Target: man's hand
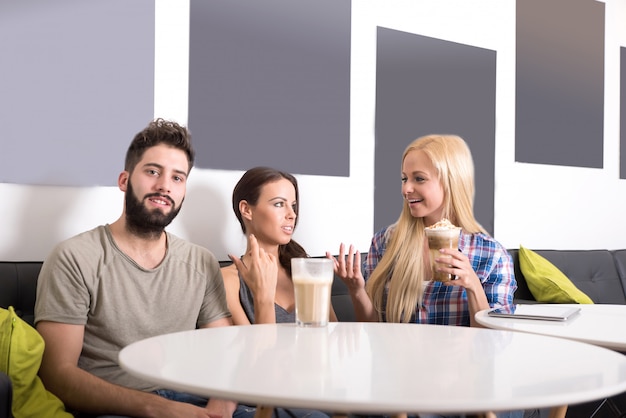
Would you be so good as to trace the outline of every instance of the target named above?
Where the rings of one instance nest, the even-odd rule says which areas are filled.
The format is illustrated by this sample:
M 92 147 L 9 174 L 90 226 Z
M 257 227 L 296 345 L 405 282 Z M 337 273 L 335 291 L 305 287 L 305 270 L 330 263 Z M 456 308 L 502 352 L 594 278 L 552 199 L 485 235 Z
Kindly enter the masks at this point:
M 237 402 L 215 399 L 210 399 L 205 409 L 211 418 L 231 418 L 237 406 Z

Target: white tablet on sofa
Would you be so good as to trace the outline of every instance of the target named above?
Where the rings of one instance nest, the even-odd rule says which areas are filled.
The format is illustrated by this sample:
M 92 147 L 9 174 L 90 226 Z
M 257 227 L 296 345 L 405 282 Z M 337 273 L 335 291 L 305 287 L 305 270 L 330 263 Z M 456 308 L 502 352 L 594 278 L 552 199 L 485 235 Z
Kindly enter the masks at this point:
M 565 321 L 580 312 L 580 307 L 565 306 L 561 306 L 557 304 L 546 306 L 547 305 L 524 304 L 517 304 L 512 307 L 504 308 L 497 308 L 488 312 L 488 315 L 494 317 L 500 317 L 526 319 L 557 321 Z

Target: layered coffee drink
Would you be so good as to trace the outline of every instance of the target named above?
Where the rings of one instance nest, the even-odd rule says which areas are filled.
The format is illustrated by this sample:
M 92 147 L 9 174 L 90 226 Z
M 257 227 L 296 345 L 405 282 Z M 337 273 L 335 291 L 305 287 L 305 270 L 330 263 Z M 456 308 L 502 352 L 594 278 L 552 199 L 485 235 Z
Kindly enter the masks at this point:
M 445 248 L 458 249 L 458 244 L 461 228 L 454 225 L 448 219 L 444 218 L 442 220 L 424 229 L 428 240 L 431 270 L 432 270 L 432 280 L 439 281 L 446 281 L 454 279 L 453 275 L 445 272 L 440 272 L 436 270 L 439 268 L 445 266 L 445 264 L 436 262 L 436 258 L 452 258 L 449 256 L 441 253 L 440 249 Z

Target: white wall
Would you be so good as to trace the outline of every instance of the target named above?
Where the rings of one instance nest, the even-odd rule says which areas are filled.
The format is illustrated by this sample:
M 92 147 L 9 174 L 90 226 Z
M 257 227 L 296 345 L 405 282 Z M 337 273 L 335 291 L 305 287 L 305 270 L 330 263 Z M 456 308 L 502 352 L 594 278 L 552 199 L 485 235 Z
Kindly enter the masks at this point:
M 513 105 L 499 107 L 496 158 L 495 211 L 495 236 L 510 248 L 521 245 L 531 248 L 580 249 L 609 249 L 626 248 L 626 219 L 623 215 L 626 204 L 626 181 L 619 179 L 619 136 L 620 46 L 626 46 L 626 0 L 606 0 L 605 70 L 604 169 L 597 169 L 514 163 Z M 498 81 L 498 99 L 502 96 L 502 84 Z M 513 75 L 513 67 L 509 67 L 506 78 Z
M 515 1 L 508 0 L 353 0 L 352 22 L 350 178 L 298 176 L 301 190 L 301 220 L 295 237 L 313 255 L 321 255 L 326 250 L 336 252 L 340 241 L 356 243 L 358 250 L 366 251 L 373 231 L 373 191 L 376 41 L 376 27 L 380 26 L 490 49 L 497 51 L 495 237 L 510 249 L 518 247 L 566 249 L 626 248 L 626 217 L 621 216 L 626 204 L 626 181 L 619 181 L 619 47 L 626 44 L 626 0 L 606 0 L 605 84 L 604 169 L 591 169 L 514 163 Z M 123 194 L 115 188 L 105 187 L 83 188 L 29 186 L 0 183 L 0 260 L 42 260 L 55 243 L 82 231 L 117 219 L 121 211 Z M 168 230 L 209 248 L 222 260 L 229 252 L 239 254 L 244 246 L 242 234 L 230 207 L 230 193 L 242 172 L 193 169 L 183 210 Z M 189 2 L 181 0 L 156 0 L 155 115 L 187 123 L 188 48 Z

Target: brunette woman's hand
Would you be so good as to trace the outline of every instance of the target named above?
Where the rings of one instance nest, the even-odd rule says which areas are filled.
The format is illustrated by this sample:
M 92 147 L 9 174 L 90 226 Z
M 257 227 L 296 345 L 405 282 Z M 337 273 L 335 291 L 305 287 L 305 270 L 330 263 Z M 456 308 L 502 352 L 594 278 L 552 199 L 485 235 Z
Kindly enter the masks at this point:
M 326 252 L 326 257 L 334 261 L 334 273 L 341 278 L 348 288 L 351 293 L 355 293 L 359 290 L 364 289 L 365 285 L 365 281 L 361 271 L 361 254 L 355 249 L 353 245 L 349 246 L 348 254 L 345 253 L 345 246 L 342 242 L 339 249 L 339 254 L 337 258 L 333 257 L 330 252 Z
M 244 256 L 244 261 L 230 254 L 229 257 L 234 264 L 253 294 L 255 303 L 268 303 L 274 304 L 278 272 L 278 264 L 275 256 L 264 251 L 264 249 L 259 247 L 256 237 L 251 233 L 248 238 L 248 248 L 247 252 Z

